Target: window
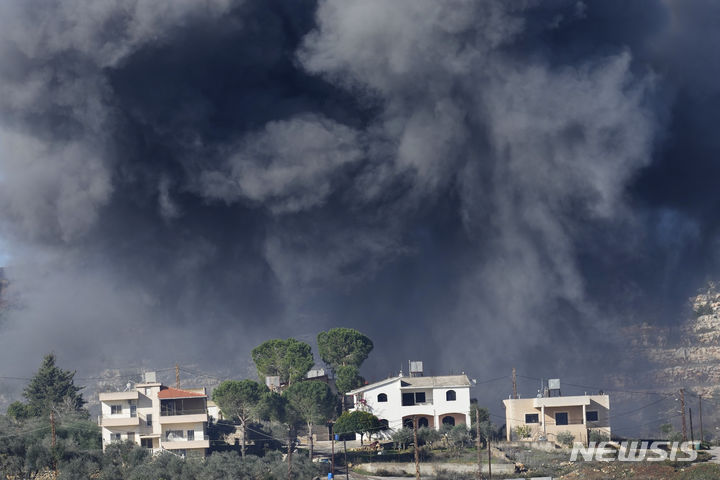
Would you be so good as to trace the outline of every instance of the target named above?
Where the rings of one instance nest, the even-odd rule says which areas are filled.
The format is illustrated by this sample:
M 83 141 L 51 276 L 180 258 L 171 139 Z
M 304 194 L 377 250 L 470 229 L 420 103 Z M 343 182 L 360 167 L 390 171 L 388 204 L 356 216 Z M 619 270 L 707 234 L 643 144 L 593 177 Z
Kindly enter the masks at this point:
M 114 442 L 118 442 L 122 440 L 121 435 L 120 433 L 112 433 L 111 436 L 111 441 Z
M 130 416 L 133 418 L 137 416 L 137 406 L 135 405 L 130 405 Z
M 377 397 L 377 402 L 382 403 L 382 402 L 386 402 L 388 401 L 387 396 L 385 393 L 379 393 Z
M 426 392 L 408 392 L 402 394 L 402 405 L 405 406 L 413 406 L 411 405 L 426 403 Z
M 586 421 L 593 422 L 597 422 L 599 417 L 597 411 L 586 411 Z
M 427 418 L 422 417 L 418 419 L 418 428 L 427 427 L 429 426 L 429 423 Z
M 446 393 L 446 401 L 455 401 L 456 399 L 456 392 L 453 390 L 448 390 Z
M 455 425 L 455 421 L 454 417 L 450 416 L 447 416 L 442 419 L 443 426 L 444 425 L 448 425 L 453 426 Z
M 183 430 L 169 430 L 165 432 L 165 439 L 169 441 L 172 441 L 178 439 L 182 439 L 183 437 Z
M 152 426 L 152 414 L 147 414 L 146 417 L 146 426 Z
M 127 440 L 133 442 L 135 441 L 135 433 L 133 432 L 128 432 L 127 435 Z
M 145 448 L 153 448 L 153 443 L 152 439 L 149 439 L 141 438 L 141 446 Z
M 409 418 L 405 418 L 403 421 L 403 427 L 406 428 L 413 428 L 413 420 L 410 416 Z
M 384 429 L 388 429 L 389 427 L 389 423 L 387 419 L 380 419 L 379 422 L 382 428 Z
M 555 414 L 555 421 L 556 425 L 568 425 L 568 413 L 566 412 L 558 412 L 556 413 Z
M 187 440 L 189 441 L 193 441 L 194 439 L 194 430 L 187 430 Z
M 539 415 L 537 414 L 525 414 L 525 424 L 535 424 L 539 423 Z
M 113 415 L 122 413 L 122 405 L 111 405 L 111 414 Z

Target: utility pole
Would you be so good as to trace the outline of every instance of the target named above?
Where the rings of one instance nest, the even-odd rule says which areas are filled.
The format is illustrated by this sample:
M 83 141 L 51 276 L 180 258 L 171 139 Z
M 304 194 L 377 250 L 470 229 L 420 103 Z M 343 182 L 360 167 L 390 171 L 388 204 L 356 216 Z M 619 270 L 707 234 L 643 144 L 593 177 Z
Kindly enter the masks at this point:
M 347 450 L 346 439 L 343 440 L 344 446 L 344 457 L 346 469 L 346 480 L 350 479 L 349 478 L 348 466 L 347 457 Z
M 685 406 L 685 402 L 684 389 L 680 389 L 681 412 L 682 418 L 682 435 L 683 441 L 687 441 L 687 430 L 686 425 Z
M 176 384 L 176 388 L 179 389 L 180 387 L 179 367 L 179 366 L 176 362 L 175 367 Z
M 702 395 L 699 395 L 699 416 L 700 436 L 700 442 L 704 442 L 703 428 L 702 415 Z
M 479 407 L 476 407 L 476 442 L 477 450 L 478 472 L 478 477 L 477 475 L 478 480 L 482 480 L 482 465 L 481 442 L 481 432 L 479 418 Z
M 693 444 L 693 449 L 694 447 L 694 434 L 693 425 L 692 414 L 692 410 L 693 409 L 689 408 L 689 412 L 690 428 L 690 435 L 691 441 Z
M 490 435 L 490 431 L 488 428 L 488 432 L 486 434 L 486 442 L 488 453 L 488 479 L 492 479 L 491 458 L 491 454 Z
M 53 464 L 53 478 L 56 479 L 58 474 L 57 468 L 56 457 L 56 437 L 55 418 L 54 411 L 51 406 L 50 416 L 51 430 L 51 441 Z
M 516 373 L 516 369 L 517 368 L 513 367 L 512 372 L 512 395 L 513 400 L 518 398 L 517 394 Z
M 416 480 L 420 480 L 419 454 L 418 444 L 417 429 L 417 417 L 413 415 L 412 421 L 413 419 L 413 428 L 414 448 L 414 452 L 415 468 L 416 472 L 415 474 Z

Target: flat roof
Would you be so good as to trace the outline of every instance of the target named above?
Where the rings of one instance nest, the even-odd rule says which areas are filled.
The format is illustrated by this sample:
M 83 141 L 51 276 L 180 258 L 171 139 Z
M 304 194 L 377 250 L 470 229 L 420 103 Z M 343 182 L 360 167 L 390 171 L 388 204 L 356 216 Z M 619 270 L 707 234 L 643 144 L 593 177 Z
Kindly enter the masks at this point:
M 400 380 L 400 389 L 425 388 L 462 388 L 472 386 L 466 374 L 461 375 L 455 375 L 419 377 L 393 377 L 369 384 L 346 393 L 350 395 L 358 393 Z

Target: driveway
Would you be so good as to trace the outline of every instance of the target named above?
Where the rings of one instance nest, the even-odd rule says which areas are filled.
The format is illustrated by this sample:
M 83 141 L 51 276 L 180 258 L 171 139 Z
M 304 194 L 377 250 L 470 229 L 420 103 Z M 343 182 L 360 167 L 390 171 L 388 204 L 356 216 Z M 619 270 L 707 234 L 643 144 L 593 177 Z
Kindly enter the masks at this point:
M 708 450 L 708 453 L 710 453 L 712 457 L 708 462 L 713 463 L 720 464 L 720 447 L 713 447 Z

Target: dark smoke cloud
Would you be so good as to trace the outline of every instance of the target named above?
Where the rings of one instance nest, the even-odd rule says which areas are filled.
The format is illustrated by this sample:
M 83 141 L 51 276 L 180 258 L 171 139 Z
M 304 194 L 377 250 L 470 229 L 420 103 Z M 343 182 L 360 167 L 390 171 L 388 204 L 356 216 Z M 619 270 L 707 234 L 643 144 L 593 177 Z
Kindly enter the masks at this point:
M 377 345 L 364 370 L 371 379 L 396 371 L 409 358 L 422 358 L 433 374 L 464 370 L 482 380 L 515 366 L 535 376 L 578 376 L 591 383 L 612 368 L 597 366 L 623 343 L 617 328 L 629 322 L 679 322 L 687 296 L 717 271 L 717 189 L 713 187 L 720 144 L 712 131 L 718 106 L 716 6 L 713 2 L 650 1 L 646 2 L 352 1 L 103 1 L 93 2 L 3 2 L 0 9 L 0 235 L 11 257 L 7 270 L 17 302 L 0 327 L 0 357 L 6 374 L 28 374 L 45 351 L 54 350 L 65 364 L 89 371 L 132 363 L 164 367 L 176 360 L 247 375 L 250 348 L 267 338 L 293 335 L 310 341 L 322 329 L 339 325 L 356 327 L 373 337 Z

